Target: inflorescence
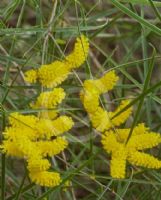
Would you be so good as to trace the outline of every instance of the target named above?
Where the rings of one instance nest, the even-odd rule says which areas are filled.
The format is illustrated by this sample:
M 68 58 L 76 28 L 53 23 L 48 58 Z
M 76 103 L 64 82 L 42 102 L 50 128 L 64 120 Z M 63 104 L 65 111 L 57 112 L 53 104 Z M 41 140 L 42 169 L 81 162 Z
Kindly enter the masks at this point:
M 85 108 L 88 113 L 93 126 L 97 130 L 103 133 L 101 142 L 106 152 L 111 154 L 111 176 L 114 178 L 125 178 L 126 166 L 127 161 L 133 165 L 156 169 L 161 168 L 161 161 L 154 157 L 146 153 L 140 151 L 151 148 L 161 143 L 161 138 L 160 134 L 152 132 L 142 124 L 138 124 L 134 129 L 131 136 L 128 141 L 128 137 L 130 132 L 130 128 L 124 129 L 116 128 L 125 122 L 132 113 L 132 107 L 125 110 L 124 108 L 131 102 L 128 100 L 123 100 L 118 108 L 113 112 L 109 112 L 100 106 L 100 95 L 105 93 L 112 89 L 115 85 L 118 79 L 114 71 L 110 71 L 103 76 L 99 79 L 93 80 L 86 80 L 83 85 L 83 89 L 81 92 L 80 97 Z M 119 112 L 124 109 L 125 111 Z M 118 116 L 117 114 L 120 112 Z
M 66 79 L 73 69 L 77 68 L 83 64 L 87 58 L 89 49 L 88 39 L 82 34 L 76 41 L 73 52 L 61 61 L 54 61 L 53 63 L 40 66 L 39 68 L 30 70 L 25 73 L 25 80 L 30 83 L 40 83 L 43 88 L 47 88 L 47 90 L 42 92 L 31 105 L 31 109 L 38 110 L 38 115 L 25 115 L 18 113 L 12 113 L 9 117 L 9 126 L 5 128 L 3 144 L 1 146 L 3 152 L 10 156 L 15 156 L 26 160 L 30 178 L 33 182 L 42 186 L 54 187 L 61 183 L 61 177 L 59 172 L 53 172 L 51 169 L 51 164 L 48 158 L 58 154 L 68 147 L 68 141 L 62 134 L 70 130 L 74 124 L 72 118 L 65 115 L 60 115 L 57 106 L 62 102 L 66 95 L 64 89 L 58 86 Z M 100 95 L 104 94 L 113 89 L 118 80 L 118 77 L 113 70 L 100 77 L 102 78 L 91 80 L 84 80 L 83 89 L 80 94 L 80 98 L 88 114 L 93 126 L 97 131 L 102 132 L 102 137 L 101 142 L 105 151 L 111 154 L 111 176 L 114 178 L 125 178 L 126 174 L 126 165 L 127 161 L 133 165 L 156 169 L 161 168 L 161 161 L 149 154 L 142 151 L 156 146 L 161 142 L 161 138 L 160 134 L 152 132 L 144 124 L 140 123 L 131 132 L 129 128 L 119 128 L 119 126 L 126 122 L 129 117 L 132 113 L 132 106 L 125 109 L 130 102 L 129 100 L 123 100 L 115 111 L 108 111 L 101 106 Z
M 5 130 L 3 134 L 5 138 L 1 147 L 3 152 L 10 156 L 15 156 L 20 158 L 24 158 L 27 162 L 27 168 L 29 172 L 29 176 L 32 181 L 37 184 L 43 186 L 52 187 L 56 186 L 60 184 L 61 180 L 60 173 L 51 171 L 51 163 L 49 162 L 49 158 L 58 154 L 64 150 L 68 146 L 68 142 L 66 138 L 62 134 L 68 131 L 73 127 L 74 123 L 71 117 L 65 116 L 60 116 L 59 112 L 56 108 L 62 101 L 65 97 L 65 92 L 63 88 L 52 88 L 59 85 L 67 78 L 73 68 L 74 69 L 80 67 L 84 63 L 86 59 L 88 54 L 89 46 L 88 39 L 82 34 L 81 37 L 77 38 L 73 52 L 69 55 L 65 57 L 64 61 L 55 61 L 52 63 L 47 65 L 43 65 L 39 68 L 35 70 L 30 70 L 25 73 L 25 79 L 30 83 L 34 83 L 37 81 L 44 87 L 52 89 L 43 92 L 38 96 L 35 102 L 30 105 L 32 109 L 39 109 L 38 115 L 25 115 L 18 113 L 14 113 L 10 114 L 9 119 L 9 126 Z

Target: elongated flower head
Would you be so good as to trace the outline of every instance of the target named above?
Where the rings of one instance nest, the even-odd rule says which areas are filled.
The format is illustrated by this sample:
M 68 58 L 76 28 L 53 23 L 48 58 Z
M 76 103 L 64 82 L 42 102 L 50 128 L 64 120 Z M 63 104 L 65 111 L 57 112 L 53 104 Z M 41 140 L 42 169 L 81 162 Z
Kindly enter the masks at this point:
M 116 74 L 114 70 L 108 72 L 99 79 L 93 80 L 86 80 L 84 83 L 84 90 L 92 93 L 95 92 L 97 92 L 99 95 L 107 92 L 113 89 L 113 88 L 116 84 L 118 80 L 118 76 Z
M 118 115 L 117 114 L 127 106 L 130 102 L 131 101 L 126 100 L 122 101 L 120 106 L 118 106 L 116 110 L 113 112 L 106 111 L 105 109 L 100 106 L 100 102 L 99 101 L 100 95 L 112 89 L 116 83 L 118 79 L 114 71 L 110 71 L 103 76 L 99 79 L 93 80 L 86 80 L 83 85 L 83 90 L 80 95 L 81 100 L 85 108 L 89 115 L 89 116 L 94 128 L 96 128 L 98 131 L 103 132 L 108 129 L 112 127 L 121 125 L 123 123 L 127 120 L 130 115 L 132 111 L 132 107 L 131 107 L 127 109 L 123 112 Z
M 89 47 L 89 43 L 87 37 L 86 37 L 83 35 L 81 35 L 80 38 L 77 38 L 76 41 L 73 52 L 65 58 L 68 63 L 69 63 L 68 67 L 71 69 L 77 68 L 84 63 L 88 55 Z
M 33 171 L 29 173 L 29 177 L 30 177 L 32 181 L 39 185 L 49 187 L 53 187 L 57 186 L 61 183 L 61 179 L 60 174 L 56 172 L 51 172 L 45 171 L 37 172 Z
M 59 61 L 56 61 L 52 63 L 47 65 L 42 65 L 38 70 L 38 79 L 42 86 L 49 88 L 56 87 L 56 86 L 61 84 L 68 76 L 70 73 L 70 72 L 67 65 L 68 65 L 67 63 Z
M 49 161 L 46 159 L 36 159 L 30 158 L 28 161 L 28 170 L 34 172 L 32 173 L 37 172 L 45 171 L 49 169 L 51 165 Z
M 41 66 L 36 70 L 30 70 L 25 73 L 26 77 L 26 81 L 33 83 L 37 80 L 41 83 L 42 86 L 49 88 L 55 87 L 63 82 L 68 76 L 71 72 L 72 69 L 80 67 L 85 61 L 87 58 L 88 53 L 89 49 L 89 45 L 88 40 L 84 35 L 81 35 L 80 38 L 77 38 L 76 41 L 73 52 L 69 55 L 64 58 L 64 60 L 60 61 L 55 61 L 50 64 L 46 64 Z
M 41 155 L 44 156 L 50 156 L 50 157 L 58 154 L 64 150 L 68 145 L 68 143 L 66 139 L 62 137 L 59 137 L 54 140 L 52 141 L 47 141 L 41 142 L 43 141 L 38 142 L 37 144 L 41 152 Z
M 32 105 L 33 108 L 48 108 L 46 109 L 54 108 L 59 104 L 60 104 L 65 97 L 65 93 L 63 89 L 64 88 L 56 88 L 51 91 L 48 91 L 40 93 L 40 94 L 37 99 L 35 103 L 35 104 Z
M 25 80 L 30 83 L 35 83 L 37 81 L 38 75 L 37 70 L 32 70 L 34 69 L 27 71 L 25 74 Z
M 139 124 L 139 125 L 135 127 L 129 140 L 127 144 L 126 143 L 128 136 L 130 132 L 130 129 L 116 129 L 115 131 L 111 130 L 104 132 L 106 133 L 102 135 L 102 143 L 103 147 L 107 153 L 111 153 L 111 176 L 115 178 L 125 178 L 126 165 L 126 161 L 127 161 L 133 165 L 141 166 L 143 167 L 156 169 L 161 168 L 161 161 L 151 155 L 148 154 L 140 151 L 151 148 L 157 146 L 160 142 L 161 144 L 161 138 L 160 134 L 152 132 L 142 124 Z

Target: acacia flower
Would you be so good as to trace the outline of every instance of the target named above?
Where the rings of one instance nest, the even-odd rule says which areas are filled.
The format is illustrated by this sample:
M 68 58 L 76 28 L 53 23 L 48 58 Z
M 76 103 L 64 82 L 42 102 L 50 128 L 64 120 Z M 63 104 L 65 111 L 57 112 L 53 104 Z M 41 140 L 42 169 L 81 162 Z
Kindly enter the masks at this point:
M 114 126 L 118 126 L 123 123 L 124 123 L 131 113 L 132 112 L 132 108 L 131 107 L 125 111 L 123 112 L 118 116 L 114 118 L 112 117 L 115 115 L 121 110 L 129 104 L 129 100 L 123 100 L 118 108 L 113 112 L 109 112 L 102 108 L 100 105 L 99 99 L 101 94 L 105 93 L 112 89 L 116 83 L 118 79 L 114 71 L 110 71 L 103 76 L 99 79 L 93 80 L 86 80 L 83 85 L 83 90 L 80 95 L 80 97 L 85 108 L 89 115 L 89 116 L 94 128 L 101 132 L 105 131 Z
M 61 179 L 59 173 L 53 172 L 48 171 L 51 165 L 47 158 L 58 154 L 64 150 L 68 145 L 68 143 L 66 139 L 60 135 L 72 128 L 73 122 L 71 118 L 66 116 L 61 116 L 53 120 L 40 118 L 33 115 L 23 115 L 19 113 L 12 113 L 9 118 L 9 127 L 6 127 L 4 133 L 5 139 L 1 147 L 3 152 L 10 156 L 14 156 L 26 159 L 28 164 L 27 167 L 29 171 L 29 175 L 32 181 L 39 185 L 44 186 L 53 187 L 60 184 Z
M 80 67 L 85 61 L 87 57 L 89 49 L 89 45 L 88 40 L 84 35 L 81 35 L 80 37 L 76 39 L 76 41 L 73 52 L 69 55 L 64 58 L 64 60 L 60 61 L 54 61 L 53 63 L 49 64 L 41 65 L 39 69 L 33 70 L 33 69 L 26 72 L 25 75 L 25 80 L 31 83 L 36 83 L 34 82 L 39 81 L 42 85 L 43 86 L 49 88 L 55 87 L 60 84 L 67 78 L 73 68 L 74 69 Z
M 41 113 L 40 111 L 40 116 L 43 118 L 48 118 L 53 119 L 57 117 L 58 113 L 57 109 L 56 111 L 56 106 L 62 102 L 62 101 L 65 97 L 65 92 L 63 88 L 54 88 L 53 90 L 49 91 L 41 92 L 39 96 L 37 98 L 36 102 L 31 104 L 31 108 L 36 109 L 42 109 Z
M 117 129 L 118 126 L 125 122 L 130 115 L 132 111 L 132 106 L 123 112 L 118 115 L 116 114 L 118 113 L 127 106 L 130 102 L 129 100 L 125 100 L 121 102 L 120 106 L 118 106 L 114 112 L 110 112 L 106 110 L 100 106 L 99 97 L 102 94 L 113 88 L 116 83 L 118 79 L 113 70 L 103 76 L 102 78 L 95 80 L 86 80 L 83 85 L 83 89 L 84 89 L 81 93 L 80 97 L 86 110 L 88 113 L 91 121 L 94 128 L 101 132 L 103 132 L 102 137 L 102 145 L 106 152 L 111 154 L 111 166 L 110 164 L 111 172 L 111 176 L 115 178 L 125 178 L 126 170 L 126 163 L 127 161 L 133 165 L 144 166 L 142 167 L 153 168 L 157 169 L 161 167 L 161 161 L 154 157 L 148 154 L 141 152 L 142 150 L 151 148 L 157 146 L 161 141 L 161 135 L 153 132 L 151 132 L 142 123 L 135 127 L 129 140 L 126 145 L 127 139 L 131 129 Z
M 51 172 L 45 171 L 37 172 L 31 171 L 29 174 L 29 176 L 33 182 L 34 182 L 39 185 L 43 186 L 50 187 L 58 186 L 61 182 L 61 178 L 59 173 L 55 172 Z
M 127 144 L 126 143 L 130 130 L 131 129 L 122 129 L 110 130 L 105 132 L 102 137 L 102 143 L 103 147 L 107 153 L 111 153 L 111 163 L 110 167 L 111 171 L 111 176 L 114 178 L 125 178 L 126 170 L 126 163 L 127 161 L 133 165 L 140 166 L 148 168 L 152 168 L 156 169 L 161 168 L 161 161 L 154 157 L 146 153 L 142 152 L 144 149 L 148 149 L 156 146 L 161 142 L 161 138 L 160 134 L 148 131 L 150 130 L 143 125 L 145 124 L 138 124 L 134 129 L 130 138 Z
M 64 132 L 66 132 L 72 128 L 74 124 L 72 118 L 65 116 L 58 116 L 59 111 L 55 109 L 62 101 L 65 97 L 65 93 L 63 88 L 55 88 L 49 91 L 42 91 L 35 101 L 30 105 L 32 109 L 40 109 L 38 116 L 32 115 L 23 115 L 19 113 L 12 113 L 9 118 L 9 126 L 5 130 L 3 134 L 5 138 L 1 147 L 3 152 L 10 156 L 16 156 L 27 160 L 27 166 L 29 173 L 30 179 L 37 184 L 44 186 L 53 187 L 60 184 L 61 180 L 59 173 L 49 171 L 51 166 L 48 158 L 58 154 L 64 150 L 68 145 L 68 143 L 65 137 L 61 136 Z M 25 73 L 25 78 L 27 82 L 34 83 L 38 81 L 43 87 L 52 88 L 62 83 L 68 76 L 73 69 L 77 68 L 84 63 L 86 59 L 88 54 L 89 46 L 88 39 L 82 34 L 76 41 L 73 52 L 67 56 L 61 61 L 54 61 L 53 63 L 40 66 L 37 70 L 30 70 Z

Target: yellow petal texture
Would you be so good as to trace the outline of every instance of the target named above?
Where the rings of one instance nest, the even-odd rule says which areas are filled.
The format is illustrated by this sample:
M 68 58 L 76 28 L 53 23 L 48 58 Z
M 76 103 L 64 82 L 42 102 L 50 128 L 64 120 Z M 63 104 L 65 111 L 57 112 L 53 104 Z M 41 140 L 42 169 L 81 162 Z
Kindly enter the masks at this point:
M 71 72 L 72 69 L 80 67 L 85 61 L 87 59 L 89 48 L 89 43 L 87 38 L 83 35 L 80 36 L 80 37 L 76 39 L 76 41 L 73 52 L 69 55 L 64 58 L 64 60 L 60 61 L 54 61 L 53 63 L 40 66 L 40 68 L 36 70 L 30 70 L 25 73 L 26 77 L 26 80 L 31 83 L 36 82 L 36 78 L 42 85 L 43 86 L 49 88 L 55 87 L 63 82 L 68 76 Z
M 81 35 L 80 38 L 77 38 L 76 41 L 73 52 L 70 55 L 66 56 L 65 60 L 66 60 L 68 64 L 69 62 L 68 68 L 71 69 L 77 68 L 82 65 L 85 61 L 88 55 L 89 47 L 89 43 L 87 37 L 86 37 L 83 35 Z
M 57 117 L 59 112 L 58 111 L 58 110 L 53 109 L 55 110 L 52 109 L 50 110 L 41 110 L 40 115 L 39 113 L 40 118 L 47 119 L 51 119 L 51 120 L 56 118 Z
M 38 77 L 37 70 L 30 70 L 26 72 L 25 75 L 25 81 L 26 81 L 30 83 L 35 83 L 36 82 Z
M 117 150 L 112 153 L 111 166 L 111 170 L 110 168 L 111 174 L 111 176 L 114 178 L 120 178 L 120 179 L 125 177 L 126 169 L 126 163 L 127 155 L 126 148 L 125 148 L 122 146 L 120 146 Z
M 46 159 L 31 159 L 31 157 L 28 161 L 28 170 L 34 172 L 34 171 L 37 172 L 45 171 L 49 169 L 51 165 L 49 161 Z
M 59 137 L 61 138 L 58 138 L 52 141 L 37 142 L 37 144 L 41 152 L 41 155 L 44 156 L 50 156 L 50 157 L 60 153 L 61 152 L 67 147 L 68 143 L 65 138 Z
M 72 119 L 69 117 L 65 116 L 62 116 L 58 117 L 58 118 L 54 120 L 44 119 L 40 119 L 40 122 L 38 127 L 37 128 L 40 135 L 40 137 L 44 137 L 44 136 L 48 138 L 53 137 L 51 136 L 56 136 L 60 135 L 69 130 L 73 127 L 74 124 Z
M 143 167 L 156 169 L 161 168 L 161 161 L 148 154 L 141 152 L 134 151 L 136 152 L 131 152 L 130 156 L 129 154 L 128 160 L 131 164 L 139 166 L 143 166 Z
M 59 104 L 60 104 L 65 97 L 65 93 L 63 89 L 64 88 L 56 88 L 51 91 L 44 92 L 40 93 L 40 95 L 37 99 L 35 103 L 35 104 L 32 105 L 33 108 L 48 108 L 46 109 L 54 108 Z
M 80 98 L 85 108 L 89 115 L 89 116 L 94 128 L 96 128 L 98 131 L 103 132 L 114 126 L 118 126 L 125 122 L 130 115 L 132 111 L 132 107 L 129 108 L 124 111 L 119 115 L 115 117 L 115 115 L 127 106 L 130 102 L 129 100 L 123 100 L 121 103 L 114 112 L 109 112 L 102 108 L 101 107 L 99 101 L 100 95 L 112 89 L 116 83 L 118 79 L 114 71 L 110 71 L 103 76 L 99 79 L 93 80 L 86 80 L 83 85 L 83 90 L 80 94 Z
M 56 86 L 61 84 L 68 76 L 70 73 L 69 66 L 68 68 L 68 63 L 62 62 L 64 61 L 56 61 L 52 63 L 47 65 L 42 65 L 38 70 L 38 79 L 42 86 L 49 88 L 56 87 Z
M 22 115 L 19 113 L 15 112 L 15 113 L 10 114 L 9 119 L 9 124 L 13 127 L 17 127 L 21 128 L 25 127 L 34 128 L 37 123 L 38 119 L 36 116 L 32 115 Z
M 60 174 L 56 172 L 50 172 L 46 171 L 36 172 L 34 171 L 29 173 L 29 177 L 30 177 L 32 181 L 39 185 L 49 187 L 53 187 L 58 186 L 61 182 Z
M 97 129 L 98 131 L 103 132 L 106 130 L 108 130 L 111 126 L 112 128 L 112 123 L 110 119 L 110 114 L 112 113 L 108 112 L 100 107 L 99 107 L 95 113 L 89 114 L 89 116 L 93 125 L 93 127 Z
M 106 151 L 106 152 L 110 153 L 113 152 L 122 146 L 122 144 L 118 142 L 115 134 L 112 130 L 110 130 L 106 132 L 102 135 L 102 140 L 101 140 L 103 147 Z
M 112 123 L 113 125 L 118 126 L 125 122 L 131 114 L 132 112 L 132 107 L 131 107 L 127 109 L 123 112 L 119 114 L 119 115 L 112 119 Z M 130 102 L 129 100 L 123 100 L 120 105 L 112 114 L 111 119 L 116 114 L 127 106 Z
M 19 138 L 21 139 L 17 140 L 16 139 L 17 145 L 19 148 L 23 153 L 28 160 L 31 156 L 33 159 L 33 155 L 35 157 L 40 157 L 40 152 L 41 152 L 39 148 L 37 146 L 36 142 L 34 142 L 24 137 L 25 138 Z
M 24 156 L 23 152 L 18 148 L 20 147 L 18 147 L 16 142 L 8 141 L 10 140 L 5 140 L 4 142 L 3 140 L 2 151 L 3 152 L 5 153 L 9 156 L 15 156 L 19 158 L 25 157 Z
M 6 128 L 4 133 L 3 134 L 5 139 L 12 140 L 20 139 L 20 138 L 25 136 L 27 138 L 32 139 L 36 139 L 37 137 L 37 132 L 35 127 L 25 126 L 23 123 L 23 129 L 21 125 L 19 126 L 21 127 L 8 127 Z
M 99 107 L 99 96 L 104 93 L 112 89 L 116 83 L 118 79 L 114 71 L 110 71 L 101 78 L 96 80 L 86 80 L 83 85 L 83 90 L 80 95 L 80 97 L 84 106 L 88 113 L 95 113 Z
M 134 129 L 133 131 L 133 135 L 138 135 L 149 132 L 149 128 L 144 125 L 144 123 L 139 123 Z
M 110 90 L 113 89 L 113 88 L 118 80 L 118 76 L 114 73 L 116 72 L 112 70 L 113 71 L 108 72 L 99 79 L 93 80 L 86 80 L 84 83 L 84 89 L 90 92 L 95 91 L 100 95 L 101 94 L 105 93 Z
M 134 129 L 128 143 L 126 143 L 127 141 L 128 136 L 130 132 L 130 129 L 121 129 L 109 130 L 105 132 L 102 136 L 102 138 L 101 142 L 103 146 L 103 147 L 107 153 L 111 153 L 111 176 L 115 178 L 125 178 L 126 164 L 126 160 L 128 160 L 132 165 L 136 165 L 149 168 L 153 168 L 156 169 L 161 168 L 161 161 L 151 155 L 138 151 L 141 150 L 148 149 L 157 146 L 160 142 L 161 144 L 161 138 L 160 134 L 152 132 L 146 127 L 142 124 L 138 124 Z
M 118 126 L 125 122 L 130 115 L 132 111 L 132 108 L 130 108 L 126 110 L 116 117 L 112 119 L 113 116 L 126 106 L 129 102 L 128 100 L 124 100 L 120 103 L 122 104 L 115 110 L 117 111 L 112 112 L 108 112 L 100 107 L 98 107 L 95 113 L 89 113 L 90 118 L 93 125 L 98 131 L 103 132 L 108 129 L 115 126 Z
M 60 116 L 60 117 L 53 121 L 54 133 L 55 136 L 57 136 L 63 133 L 64 132 L 65 132 L 72 128 L 74 124 L 72 118 L 65 116 Z
M 21 158 L 27 159 L 27 168 L 29 171 L 30 177 L 33 182 L 42 186 L 53 187 L 60 184 L 61 180 L 59 173 L 50 172 L 51 163 L 49 162 L 48 158 L 58 154 L 64 150 L 68 145 L 68 141 L 63 137 L 59 136 L 73 127 L 74 124 L 72 118 L 65 116 L 61 116 L 53 120 L 44 118 L 40 118 L 33 115 L 23 115 L 19 113 L 12 113 L 9 118 L 9 122 L 10 126 L 5 129 L 4 133 L 5 139 L 1 146 L 2 152 L 7 154 L 9 156 L 15 156 Z M 63 94 L 61 97 L 54 100 L 51 99 L 50 103 L 44 103 L 45 106 L 55 106 L 61 101 Z M 60 93 L 64 91 L 63 90 L 59 90 Z
M 97 110 L 99 106 L 99 97 L 98 93 L 94 93 L 90 92 L 87 90 L 86 92 L 85 90 L 85 94 L 84 96 L 83 92 L 81 92 L 80 97 L 83 104 L 85 108 L 88 113 L 96 113 Z
M 141 150 L 151 148 L 156 146 L 161 142 L 161 138 L 159 133 L 155 133 L 151 132 L 152 133 L 149 133 L 138 135 L 135 136 L 135 135 L 131 137 L 128 143 L 128 147 L 130 148 L 134 148 L 138 150 Z

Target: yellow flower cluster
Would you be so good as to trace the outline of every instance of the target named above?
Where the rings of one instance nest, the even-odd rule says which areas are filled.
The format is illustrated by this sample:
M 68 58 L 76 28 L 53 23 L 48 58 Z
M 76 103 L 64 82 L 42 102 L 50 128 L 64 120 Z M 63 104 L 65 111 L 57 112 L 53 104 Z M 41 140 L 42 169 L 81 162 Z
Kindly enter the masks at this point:
M 71 118 L 66 116 L 61 116 L 54 120 L 39 118 L 33 115 L 22 115 L 18 113 L 12 113 L 9 118 L 9 122 L 10 126 L 6 128 L 4 133 L 5 139 L 3 142 L 3 150 L 7 155 L 11 156 L 15 156 L 26 159 L 28 164 L 29 175 L 32 181 L 39 185 L 51 187 L 55 186 L 60 184 L 61 179 L 59 173 L 53 172 L 48 171 L 51 165 L 47 158 L 58 154 L 66 148 L 68 144 L 67 140 L 60 135 L 72 128 L 73 122 Z
M 53 63 L 46 65 L 44 65 L 40 66 L 40 68 L 36 70 L 30 70 L 25 73 L 25 80 L 31 83 L 35 83 L 37 81 L 39 81 L 44 87 L 51 88 L 56 86 L 60 84 L 67 78 L 70 73 L 72 69 L 78 68 L 80 66 L 84 63 L 86 59 L 88 54 L 89 46 L 88 39 L 83 35 L 81 35 L 80 38 L 77 38 L 76 41 L 73 52 L 70 55 L 66 56 L 64 60 L 60 61 L 54 61 Z
M 127 161 L 132 164 L 149 168 L 154 168 L 156 169 L 161 168 L 161 161 L 154 157 L 145 153 L 139 151 L 146 149 L 151 148 L 157 145 L 161 142 L 161 138 L 160 134 L 155 133 L 148 131 L 150 130 L 143 125 L 145 124 L 140 124 L 135 127 L 129 140 L 127 144 L 126 143 L 128 136 L 130 132 L 130 129 L 118 129 L 115 127 L 119 126 L 127 120 L 130 115 L 132 111 L 131 107 L 126 110 L 118 115 L 117 114 L 129 104 L 129 101 L 127 100 L 122 101 L 120 106 L 113 112 L 109 112 L 104 109 L 100 106 L 99 100 L 99 96 L 104 93 L 112 89 L 116 83 L 118 79 L 114 71 L 110 71 L 109 73 L 105 74 L 102 78 L 95 80 L 87 80 L 84 82 L 83 89 L 80 96 L 84 106 L 89 115 L 90 118 L 93 125 L 98 131 L 103 132 L 102 137 L 102 143 L 103 147 L 107 153 L 111 153 L 111 176 L 115 178 L 125 178 L 126 166 Z
M 51 172 L 50 169 L 51 165 L 48 158 L 58 154 L 66 148 L 68 144 L 67 140 L 61 135 L 72 128 L 74 124 L 71 118 L 66 116 L 58 116 L 58 110 L 55 109 L 62 101 L 65 97 L 65 93 L 63 88 L 55 88 L 50 90 L 42 92 L 37 98 L 35 102 L 31 104 L 31 109 L 39 109 L 40 111 L 37 116 L 33 115 L 23 115 L 19 113 L 12 113 L 9 117 L 9 127 L 6 127 L 4 134 L 5 139 L 2 146 L 3 152 L 10 156 L 14 156 L 26 159 L 27 161 L 27 166 L 31 180 L 37 184 L 43 186 L 52 187 L 56 186 L 60 184 L 61 180 L 60 174 L 56 172 Z M 69 55 L 62 61 L 56 61 L 48 65 L 42 65 L 39 69 L 35 70 L 29 70 L 26 74 L 26 81 L 33 83 L 40 81 L 41 85 L 48 88 L 52 88 L 58 85 L 64 81 L 70 73 L 72 69 L 79 67 L 86 60 L 88 52 L 89 46 L 88 39 L 83 35 L 77 39 L 73 52 Z
M 102 141 L 103 147 L 107 152 L 112 154 L 111 167 L 111 176 L 115 178 L 125 178 L 126 165 L 126 161 L 127 161 L 132 164 L 138 166 L 142 166 L 148 168 L 152 168 L 156 169 L 161 168 L 161 161 L 154 157 L 148 154 L 139 151 L 157 146 L 161 141 L 161 135 L 153 132 L 151 132 L 143 125 L 145 124 L 137 124 L 139 125 L 134 128 L 132 135 L 129 140 L 127 144 L 126 143 L 130 130 L 131 129 L 122 129 L 110 130 L 105 132 L 102 137 Z
M 42 111 L 40 113 L 43 118 L 47 118 L 54 119 L 57 115 L 57 111 L 55 109 L 58 104 L 60 104 L 65 97 L 65 92 L 63 88 L 55 88 L 51 91 L 41 92 L 37 99 L 37 101 L 33 104 L 31 104 L 31 107 L 34 109 L 42 109 Z
M 118 126 L 124 122 L 129 116 L 131 114 L 132 108 L 130 108 L 123 112 L 118 116 L 116 118 L 112 119 L 114 115 L 115 115 L 121 110 L 128 104 L 129 104 L 129 101 L 127 100 L 122 101 L 120 106 L 113 112 L 108 112 L 101 107 L 99 101 L 100 95 L 112 89 L 116 83 L 118 79 L 114 71 L 107 72 L 104 76 L 99 79 L 95 80 L 86 80 L 83 85 L 83 89 L 84 89 L 81 93 L 80 97 L 86 110 L 88 113 L 90 118 L 93 125 L 98 131 L 103 132 L 114 126 Z

